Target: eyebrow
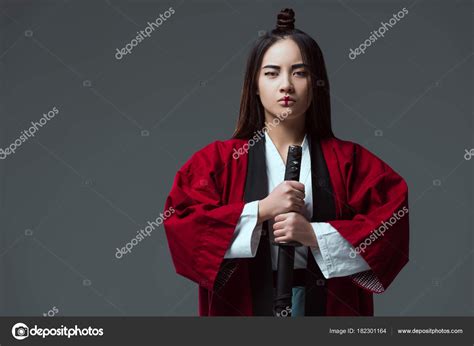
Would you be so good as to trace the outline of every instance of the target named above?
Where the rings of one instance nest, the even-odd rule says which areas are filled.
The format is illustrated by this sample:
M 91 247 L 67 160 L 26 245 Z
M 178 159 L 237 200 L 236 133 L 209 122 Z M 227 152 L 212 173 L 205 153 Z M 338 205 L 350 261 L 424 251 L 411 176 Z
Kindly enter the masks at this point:
M 292 71 L 293 70 L 304 67 L 308 68 L 308 65 L 303 63 L 299 63 L 301 64 L 295 64 L 291 66 Z M 266 65 L 262 67 L 262 69 L 269 68 L 271 68 L 279 70 L 281 69 L 280 66 L 276 65 Z

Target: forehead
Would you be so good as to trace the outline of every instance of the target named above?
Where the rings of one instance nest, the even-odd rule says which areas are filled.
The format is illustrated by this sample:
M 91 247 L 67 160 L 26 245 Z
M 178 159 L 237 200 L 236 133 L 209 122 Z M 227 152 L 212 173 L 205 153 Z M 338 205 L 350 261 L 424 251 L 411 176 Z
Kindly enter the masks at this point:
M 283 65 L 289 65 L 303 61 L 298 45 L 292 40 L 287 38 L 278 41 L 269 48 L 265 53 L 262 62 L 262 67 L 268 64 L 285 66 Z

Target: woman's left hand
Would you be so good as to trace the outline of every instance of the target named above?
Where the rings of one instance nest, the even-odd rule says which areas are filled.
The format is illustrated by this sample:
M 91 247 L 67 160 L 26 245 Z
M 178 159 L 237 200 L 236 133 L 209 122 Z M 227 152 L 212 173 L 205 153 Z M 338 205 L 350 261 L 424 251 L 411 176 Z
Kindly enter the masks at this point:
M 317 240 L 312 226 L 303 215 L 293 212 L 277 215 L 274 220 L 275 222 L 273 226 L 273 233 L 275 237 L 275 242 L 285 242 L 296 241 L 306 246 L 318 246 Z

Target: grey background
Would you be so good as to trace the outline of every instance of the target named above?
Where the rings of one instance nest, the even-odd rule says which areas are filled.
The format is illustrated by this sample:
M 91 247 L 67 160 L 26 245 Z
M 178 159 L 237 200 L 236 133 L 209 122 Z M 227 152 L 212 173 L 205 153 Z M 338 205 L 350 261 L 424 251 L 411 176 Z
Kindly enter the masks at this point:
M 162 227 L 135 247 L 132 253 L 117 261 L 114 253 L 161 212 L 176 171 L 197 150 L 215 140 L 229 139 L 236 124 L 246 56 L 259 31 L 273 28 L 277 11 L 288 6 L 296 11 L 296 25 L 316 39 L 324 52 L 332 89 L 333 125 L 336 137 L 360 143 L 387 162 L 407 180 L 410 191 L 410 261 L 385 294 L 375 296 L 375 314 L 387 316 L 473 315 L 473 161 L 464 160 L 464 150 L 474 148 L 472 100 L 472 21 L 473 7 L 470 1 L 171 1 L 0 1 L 0 145 L 5 148 L 44 113 L 56 106 L 61 112 L 15 152 L 0 162 L 0 314 L 41 316 L 56 306 L 59 316 L 90 315 L 114 316 L 197 315 L 197 285 L 175 274 Z M 177 12 L 121 60 L 115 60 L 115 48 L 121 48 L 171 5 Z M 347 55 L 403 6 L 410 13 L 352 62 Z

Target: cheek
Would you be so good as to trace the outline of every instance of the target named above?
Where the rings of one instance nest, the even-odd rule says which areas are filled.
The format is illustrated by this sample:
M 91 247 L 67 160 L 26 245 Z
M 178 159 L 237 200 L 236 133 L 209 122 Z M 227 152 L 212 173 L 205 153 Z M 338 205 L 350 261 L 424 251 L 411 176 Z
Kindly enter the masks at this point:
M 276 83 L 273 83 L 269 80 L 261 80 L 258 84 L 260 92 L 266 95 L 270 94 L 270 93 L 274 92 L 274 84 Z
M 260 98 L 263 104 L 272 104 L 272 103 L 275 98 L 276 93 L 272 85 L 268 83 L 263 82 L 259 84 L 259 90 Z

